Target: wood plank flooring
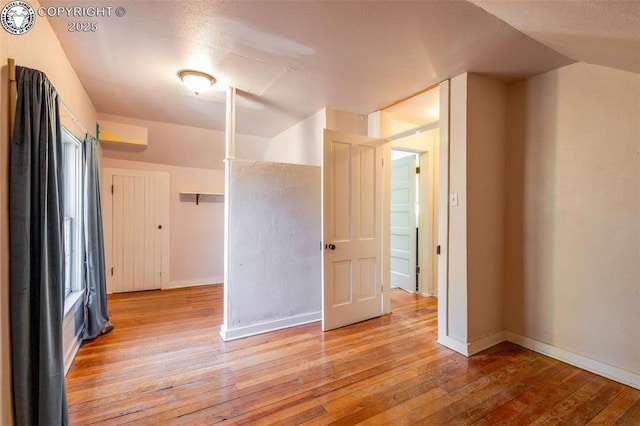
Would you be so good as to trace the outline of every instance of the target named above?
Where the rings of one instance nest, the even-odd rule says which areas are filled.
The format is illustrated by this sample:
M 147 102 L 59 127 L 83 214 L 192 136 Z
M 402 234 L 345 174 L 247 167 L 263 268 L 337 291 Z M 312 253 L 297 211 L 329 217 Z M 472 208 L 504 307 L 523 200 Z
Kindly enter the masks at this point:
M 109 297 L 109 310 L 115 331 L 82 346 L 66 378 L 70 418 L 72 425 L 163 425 L 168 424 L 205 425 L 223 422 L 230 424 L 387 425 L 419 424 L 432 425 L 556 425 L 640 425 L 640 391 L 623 385 L 505 342 L 469 359 L 437 344 L 436 298 L 424 298 L 396 290 L 391 293 L 393 314 L 322 334 L 319 322 L 226 343 L 218 335 L 222 319 L 222 285 L 192 288 L 113 295 Z

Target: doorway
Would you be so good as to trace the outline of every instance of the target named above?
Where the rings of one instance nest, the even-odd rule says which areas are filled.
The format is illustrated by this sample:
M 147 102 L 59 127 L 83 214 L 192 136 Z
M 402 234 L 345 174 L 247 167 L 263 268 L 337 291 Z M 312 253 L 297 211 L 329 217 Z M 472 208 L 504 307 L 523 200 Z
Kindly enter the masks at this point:
M 437 166 L 434 162 L 439 132 L 439 128 L 431 128 L 391 141 L 391 156 L 392 160 L 390 201 L 391 205 L 390 224 L 390 252 L 391 288 L 396 287 L 425 296 L 435 296 L 437 292 L 435 263 L 436 257 L 435 230 L 437 226 L 436 217 L 437 199 L 435 195 L 437 178 L 436 174 Z M 411 287 L 400 284 L 409 279 L 402 276 L 404 272 L 410 275 Z M 410 233 L 405 227 L 404 221 L 409 221 Z M 404 205 L 401 197 L 409 197 Z M 409 203 L 411 207 L 411 215 L 409 215 Z M 411 237 L 406 239 L 405 234 Z
M 439 213 L 439 204 L 440 156 L 442 126 L 446 124 L 441 118 L 441 93 L 445 87 L 437 86 L 404 101 L 381 110 L 379 114 L 379 133 L 385 140 L 389 146 L 391 166 L 389 187 L 390 219 L 387 225 L 390 229 L 389 248 L 385 253 L 389 258 L 390 281 L 391 287 L 401 288 L 425 296 L 438 296 L 438 260 L 437 249 L 440 242 L 438 216 L 445 218 L 446 214 Z M 408 217 L 407 203 L 414 205 L 414 216 Z M 412 280 L 412 286 L 405 285 L 408 280 Z M 412 167 L 403 162 L 414 163 Z M 401 200 L 410 195 L 411 199 Z
M 390 257 L 391 288 L 399 288 L 408 292 L 413 293 L 419 291 L 419 280 L 418 276 L 420 269 L 418 256 L 420 247 L 419 228 L 418 229 L 420 211 L 419 204 L 420 193 L 419 176 L 420 171 L 419 164 L 419 157 L 417 153 L 392 148 L 391 155 L 391 193 L 389 199 L 391 204 L 390 209 Z
M 448 312 L 449 272 L 449 209 L 448 205 L 449 193 L 449 150 L 450 84 L 447 80 L 399 103 L 378 111 L 369 124 L 369 134 L 385 137 L 388 154 L 385 158 L 391 161 L 391 146 L 393 142 L 399 143 L 409 136 L 433 130 L 433 149 L 430 153 L 430 162 L 433 168 L 433 179 L 431 183 L 433 198 L 433 217 L 432 250 L 434 254 L 431 261 L 433 277 L 430 295 L 437 296 L 438 326 L 438 342 L 445 342 L 449 340 L 449 316 Z M 390 282 L 389 271 L 389 250 L 390 232 L 387 233 L 384 256 L 385 266 L 385 280 Z M 384 299 L 384 313 L 392 312 L 390 304 Z M 387 176 L 386 188 L 390 188 L 390 172 Z

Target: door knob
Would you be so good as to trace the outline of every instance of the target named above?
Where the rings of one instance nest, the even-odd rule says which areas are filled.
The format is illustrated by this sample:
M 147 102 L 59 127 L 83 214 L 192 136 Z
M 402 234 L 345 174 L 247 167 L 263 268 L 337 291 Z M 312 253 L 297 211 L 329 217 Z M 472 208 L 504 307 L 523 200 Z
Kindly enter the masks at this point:
M 331 250 L 335 250 L 336 247 L 335 244 L 329 243 L 331 244 L 327 244 L 326 243 L 325 248 Z

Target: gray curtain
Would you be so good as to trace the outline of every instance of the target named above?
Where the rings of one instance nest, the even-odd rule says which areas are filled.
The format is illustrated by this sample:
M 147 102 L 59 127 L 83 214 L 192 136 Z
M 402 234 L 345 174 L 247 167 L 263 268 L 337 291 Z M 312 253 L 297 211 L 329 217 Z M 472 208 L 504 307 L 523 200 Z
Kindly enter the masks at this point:
M 107 309 L 106 283 L 103 235 L 97 157 L 96 152 L 98 140 L 87 134 L 84 141 L 84 215 L 85 270 L 86 296 L 84 339 L 92 339 L 109 331 L 113 328 L 109 320 Z
M 10 305 L 12 372 L 16 425 L 68 425 L 62 344 L 62 327 L 64 302 L 62 216 L 62 144 L 57 92 L 43 72 L 17 66 L 17 101 L 15 125 L 11 143 L 9 195 L 10 247 Z

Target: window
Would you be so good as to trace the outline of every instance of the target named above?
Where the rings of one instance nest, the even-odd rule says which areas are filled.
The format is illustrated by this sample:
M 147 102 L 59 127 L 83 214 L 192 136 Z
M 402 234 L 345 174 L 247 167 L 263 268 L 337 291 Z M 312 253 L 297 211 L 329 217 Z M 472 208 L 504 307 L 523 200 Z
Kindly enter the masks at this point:
M 80 141 L 67 130 L 63 128 L 62 136 L 63 146 L 63 212 L 64 216 L 63 231 L 65 274 L 64 278 L 65 286 L 65 296 L 71 292 L 82 290 L 82 269 L 83 255 L 82 232 L 82 146 Z

